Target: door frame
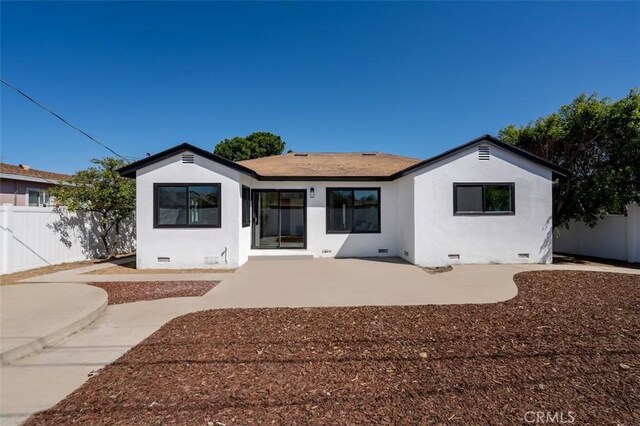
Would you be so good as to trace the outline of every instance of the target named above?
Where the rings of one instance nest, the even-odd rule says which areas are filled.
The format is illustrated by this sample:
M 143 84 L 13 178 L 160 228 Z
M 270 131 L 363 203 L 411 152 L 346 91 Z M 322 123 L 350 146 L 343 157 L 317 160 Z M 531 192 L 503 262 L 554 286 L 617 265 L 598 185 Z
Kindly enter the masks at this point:
M 251 249 L 258 250 L 307 250 L 307 189 L 255 189 L 251 188 L 251 203 L 252 207 L 251 222 Z M 269 192 L 274 192 L 278 193 L 278 197 L 279 205 L 278 209 L 280 212 L 280 193 L 285 192 L 296 192 L 304 194 L 303 201 L 303 247 L 260 247 L 255 245 L 255 230 L 256 220 L 258 213 L 258 201 L 259 193 L 267 193 Z M 278 236 L 281 237 L 281 217 L 279 212 L 279 232 Z

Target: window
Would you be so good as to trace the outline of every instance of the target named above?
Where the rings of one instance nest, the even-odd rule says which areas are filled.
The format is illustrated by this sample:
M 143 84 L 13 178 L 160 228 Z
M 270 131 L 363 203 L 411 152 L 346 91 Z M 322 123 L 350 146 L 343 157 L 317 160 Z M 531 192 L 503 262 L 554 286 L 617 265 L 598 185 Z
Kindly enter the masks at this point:
M 251 222 L 251 203 L 250 188 L 246 187 L 247 186 L 242 186 L 242 227 L 250 226 Z
M 154 227 L 207 227 L 216 228 L 221 226 L 221 184 L 154 184 L 154 211 Z
M 46 189 L 38 188 L 26 188 L 27 202 L 27 206 L 36 207 L 46 207 L 50 206 L 51 201 L 51 197 Z
M 380 233 L 380 188 L 327 188 L 327 233 Z
M 468 184 L 454 184 L 454 214 L 515 214 L 514 183 Z

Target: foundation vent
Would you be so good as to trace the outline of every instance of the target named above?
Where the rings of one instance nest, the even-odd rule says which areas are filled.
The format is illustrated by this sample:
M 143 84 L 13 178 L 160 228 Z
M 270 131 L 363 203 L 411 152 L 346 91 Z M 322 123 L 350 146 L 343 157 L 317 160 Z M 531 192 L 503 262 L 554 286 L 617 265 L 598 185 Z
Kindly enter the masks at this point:
M 167 263 L 170 262 L 170 257 L 157 257 L 157 262 Z
M 458 260 L 460 259 L 460 255 L 458 254 L 448 254 L 448 257 L 449 259 Z
M 182 157 L 182 163 L 187 164 L 194 164 L 195 162 L 195 158 L 194 154 L 183 154 Z
M 404 256 L 408 256 L 407 257 L 409 256 L 409 251 L 405 250 L 404 251 Z
M 478 159 L 483 161 L 490 160 L 490 150 L 489 146 L 485 145 L 482 145 L 478 146 Z
M 381 249 L 378 249 L 378 253 L 388 253 L 388 249 L 384 248 L 386 249 L 379 248 Z
M 529 257 L 529 253 L 518 253 L 518 258 L 524 259 L 528 259 Z

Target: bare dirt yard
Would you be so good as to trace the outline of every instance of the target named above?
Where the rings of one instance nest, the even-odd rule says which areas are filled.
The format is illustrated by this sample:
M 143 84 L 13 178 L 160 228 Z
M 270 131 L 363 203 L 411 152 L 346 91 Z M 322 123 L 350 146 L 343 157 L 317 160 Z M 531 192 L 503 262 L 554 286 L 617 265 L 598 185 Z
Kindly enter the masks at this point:
M 20 281 L 52 273 L 75 269 L 102 263 L 114 261 L 112 259 L 97 259 L 93 260 L 87 260 L 49 265 L 9 274 L 4 274 L 0 275 L 0 285 L 14 284 Z M 121 255 L 115 258 L 129 256 L 132 254 L 127 254 L 125 255 Z
M 127 303 L 138 301 L 153 300 L 174 297 L 197 297 L 205 294 L 217 285 L 220 281 L 154 281 L 132 282 L 102 282 L 88 283 L 94 286 L 102 288 L 107 292 L 109 305 Z
M 235 269 L 198 268 L 184 269 L 136 269 L 136 261 L 124 263 L 85 273 L 88 275 L 107 275 L 130 274 L 156 274 L 160 273 L 177 274 L 204 273 L 233 273 Z
M 204 425 L 261 423 L 290 424 L 408 424 L 525 424 L 537 411 L 574 420 L 574 424 L 640 424 L 640 275 L 593 272 L 544 271 L 520 273 L 515 278 L 520 295 L 504 303 L 477 305 L 287 309 L 242 309 L 205 311 L 176 318 L 99 373 L 55 407 L 32 417 L 27 424 L 200 424 Z

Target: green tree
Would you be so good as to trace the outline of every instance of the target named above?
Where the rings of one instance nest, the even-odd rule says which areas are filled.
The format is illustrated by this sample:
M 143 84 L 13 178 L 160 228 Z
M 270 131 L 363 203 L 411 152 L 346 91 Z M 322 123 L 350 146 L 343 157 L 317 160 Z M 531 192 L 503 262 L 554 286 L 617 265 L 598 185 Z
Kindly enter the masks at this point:
M 502 140 L 536 154 L 569 170 L 570 175 L 554 182 L 554 225 L 566 227 L 571 220 L 581 221 L 593 226 L 607 213 L 621 212 L 630 202 L 640 202 L 640 92 L 636 88 L 623 98 L 614 102 L 607 98 L 599 99 L 597 95 L 580 95 L 571 104 L 562 106 L 557 112 L 520 127 L 510 125 L 502 129 L 499 134 Z
M 98 224 L 98 234 L 104 249 L 105 256 L 109 257 L 117 253 L 119 241 L 121 224 L 125 219 L 130 218 L 135 210 L 135 180 L 121 177 L 117 170 L 127 164 L 124 160 L 106 157 L 106 158 L 90 160 L 96 166 L 77 172 L 63 184 L 54 188 L 52 192 L 57 204 L 65 207 L 69 212 L 95 214 Z
M 266 132 L 255 132 L 245 137 L 236 137 L 229 139 L 225 139 L 217 144 L 214 149 L 215 154 L 233 161 L 238 161 L 264 157 L 274 155 L 278 155 L 282 154 L 285 148 L 285 143 L 280 136 Z

